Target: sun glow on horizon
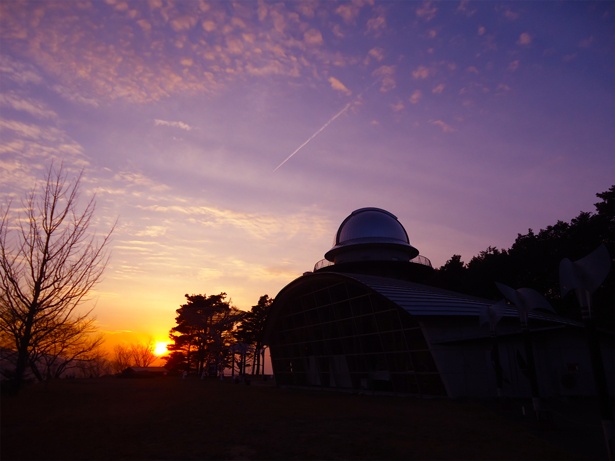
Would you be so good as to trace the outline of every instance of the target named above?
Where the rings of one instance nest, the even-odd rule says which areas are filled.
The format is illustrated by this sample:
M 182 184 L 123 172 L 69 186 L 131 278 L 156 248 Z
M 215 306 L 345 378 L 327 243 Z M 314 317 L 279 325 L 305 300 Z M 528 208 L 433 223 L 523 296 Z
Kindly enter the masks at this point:
M 154 350 L 154 354 L 157 356 L 162 356 L 167 354 L 168 353 L 167 346 L 169 343 L 164 341 L 158 341 L 155 343 Z

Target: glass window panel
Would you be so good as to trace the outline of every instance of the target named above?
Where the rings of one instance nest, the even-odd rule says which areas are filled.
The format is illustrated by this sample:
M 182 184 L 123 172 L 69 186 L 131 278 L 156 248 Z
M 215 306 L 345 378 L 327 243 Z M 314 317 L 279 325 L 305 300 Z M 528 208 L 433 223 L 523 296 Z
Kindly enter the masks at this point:
M 348 297 L 350 298 L 354 298 L 362 296 L 366 294 L 367 292 L 366 288 L 358 284 L 354 283 L 348 283 L 346 289 L 347 289 Z
M 350 337 L 343 338 L 343 347 L 346 354 L 350 354 L 355 352 L 354 347 L 354 341 L 352 336 L 348 336 Z
M 320 308 L 319 315 L 321 322 L 330 322 L 334 320 L 335 318 L 335 311 L 337 308 L 337 304 L 334 304 Z
M 346 284 L 342 283 L 330 287 L 329 292 L 330 290 L 330 297 L 332 302 L 336 302 L 341 301 L 347 299 L 347 295 Z
M 314 292 L 314 296 L 316 301 L 316 305 L 320 306 L 324 306 L 332 303 L 331 302 L 331 301 L 328 289 L 325 289 Z
M 353 312 L 355 316 L 372 314 L 373 310 L 369 296 L 363 296 L 353 300 Z
M 403 332 L 404 331 L 395 331 L 391 333 L 394 337 L 394 342 L 395 344 L 394 349 L 397 351 L 406 351 L 409 349 L 408 348 L 405 336 Z
M 355 324 L 357 328 L 357 334 L 367 334 L 374 333 L 378 331 L 376 321 L 373 315 L 367 315 L 359 318 L 355 318 Z
M 353 317 L 353 314 L 350 302 L 346 301 L 338 303 L 339 314 L 340 312 L 340 318 L 344 319 Z
M 383 349 L 386 351 L 391 351 L 395 350 L 395 337 L 391 334 L 387 332 L 388 333 L 381 333 L 380 336 L 381 341 Z
M 362 351 L 365 353 L 376 352 L 380 352 L 382 349 L 379 336 L 376 334 L 371 334 L 369 335 L 364 335 L 360 337 L 362 345 Z
M 306 295 L 301 297 L 300 300 L 300 304 L 301 310 L 308 310 L 314 308 L 316 305 L 313 294 L 308 294 Z
M 400 329 L 400 325 L 396 311 L 389 311 L 375 314 L 375 316 L 379 331 L 384 332 L 393 330 Z
M 415 328 L 417 329 L 405 330 L 406 340 L 408 344 L 409 349 L 416 350 L 427 349 L 428 347 L 420 328 Z
M 437 371 L 430 351 L 413 351 L 411 354 L 412 361 L 416 370 L 420 372 L 427 371 Z

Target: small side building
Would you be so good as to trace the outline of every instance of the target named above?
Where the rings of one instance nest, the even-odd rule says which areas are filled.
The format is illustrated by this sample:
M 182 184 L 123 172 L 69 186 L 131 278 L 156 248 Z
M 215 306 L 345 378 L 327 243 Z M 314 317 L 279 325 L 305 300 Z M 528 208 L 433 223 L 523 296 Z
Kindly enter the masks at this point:
M 481 311 L 495 302 L 429 286 L 424 283 L 433 271 L 430 261 L 411 245 L 406 230 L 392 213 L 378 208 L 363 208 L 355 211 L 344 220 L 336 233 L 334 245 L 314 269 L 293 281 L 280 291 L 272 304 L 266 327 L 266 341 L 270 348 L 273 371 L 278 385 L 399 393 L 423 396 L 476 397 L 495 396 L 498 391 L 494 364 L 498 363 L 503 377 L 499 392 L 509 397 L 526 397 L 531 395 L 522 332 L 517 311 L 511 307 L 505 309 L 495 337 L 479 321 Z M 595 391 L 589 356 L 581 324 L 548 312 L 534 310 L 530 315 L 529 322 L 541 396 L 570 395 L 593 395 Z M 603 350 L 609 383 L 613 389 L 613 337 L 603 337 Z
M 120 376 L 126 378 L 149 378 L 162 377 L 167 375 L 168 371 L 163 367 L 139 367 L 133 366 L 125 369 L 121 372 Z

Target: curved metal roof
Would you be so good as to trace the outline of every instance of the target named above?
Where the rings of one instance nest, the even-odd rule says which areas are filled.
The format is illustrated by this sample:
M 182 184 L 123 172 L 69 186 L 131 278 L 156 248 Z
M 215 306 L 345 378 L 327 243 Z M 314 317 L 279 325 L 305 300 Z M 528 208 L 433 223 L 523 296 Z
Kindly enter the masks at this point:
M 309 281 L 323 284 L 323 288 L 328 284 L 347 280 L 351 280 L 388 299 L 413 316 L 422 317 L 475 317 L 478 322 L 482 309 L 494 304 L 494 301 L 404 280 L 378 276 L 350 273 L 332 272 L 308 273 L 290 283 L 279 292 L 274 301 L 274 309 L 271 313 L 272 318 L 276 316 L 279 310 L 285 303 L 286 297 Z M 545 311 L 534 310 L 528 315 L 532 319 L 549 322 L 555 325 L 582 326 L 579 322 Z M 518 318 L 518 312 L 513 306 L 504 307 L 503 317 Z M 268 325 L 269 330 L 273 325 Z
M 475 297 L 447 290 L 398 279 L 359 274 L 341 274 L 347 277 L 354 279 L 390 300 L 412 315 L 419 316 L 479 316 L 483 308 L 493 305 L 494 301 Z M 569 325 L 580 326 L 579 322 L 542 310 L 535 309 L 530 312 L 529 316 L 534 319 Z M 508 317 L 518 317 L 518 312 L 514 307 L 510 306 L 504 308 L 503 316 Z

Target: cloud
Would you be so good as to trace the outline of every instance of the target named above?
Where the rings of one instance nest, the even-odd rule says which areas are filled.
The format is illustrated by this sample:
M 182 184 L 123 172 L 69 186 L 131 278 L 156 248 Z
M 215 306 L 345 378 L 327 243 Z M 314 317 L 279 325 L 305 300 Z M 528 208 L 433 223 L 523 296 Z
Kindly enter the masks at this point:
M 335 13 L 339 15 L 346 24 L 354 24 L 363 6 L 363 2 L 360 0 L 350 3 L 342 4 L 336 8 Z
M 0 94 L 0 107 L 7 107 L 17 111 L 24 112 L 38 118 L 47 119 L 57 119 L 57 113 L 46 106 L 46 104 L 40 102 L 23 96 L 19 96 L 17 93 L 9 92 L 4 94 Z
M 513 21 L 519 18 L 519 13 L 517 13 L 507 8 L 504 11 L 504 17 L 509 20 Z
M 440 83 L 433 88 L 432 91 L 433 94 L 440 94 L 444 91 L 445 87 L 445 85 L 441 83 Z
M 322 45 L 323 43 L 323 39 L 322 35 L 320 31 L 315 29 L 308 29 L 304 34 L 304 40 L 307 45 L 315 46 L 316 45 Z
M 521 45 L 522 46 L 527 46 L 531 44 L 532 42 L 532 37 L 529 33 L 525 32 L 521 33 L 517 42 L 517 44 Z
M 578 45 L 581 48 L 588 48 L 592 45 L 594 41 L 594 37 L 592 36 L 589 37 L 580 41 Z
M 470 17 L 474 15 L 477 11 L 477 9 L 468 7 L 470 4 L 469 0 L 462 0 L 459 5 L 457 9 L 457 13 L 458 12 L 465 15 L 465 16 Z
M 415 10 L 417 17 L 423 20 L 428 22 L 435 18 L 437 12 L 437 8 L 433 5 L 431 1 L 426 1 Z
M 429 122 L 432 124 L 440 128 L 444 133 L 448 133 L 457 131 L 457 130 L 449 125 L 445 122 L 441 120 L 434 120 Z
M 395 66 L 390 66 L 386 65 L 380 67 L 373 72 L 374 76 L 380 79 L 381 84 L 380 87 L 380 91 L 384 93 L 390 91 L 396 87 L 395 74 Z
M 400 112 L 404 110 L 405 108 L 404 102 L 400 100 L 390 105 L 391 109 L 395 112 Z
M 140 103 L 147 103 L 183 93 L 215 94 L 247 76 L 264 77 L 272 75 L 282 75 L 294 78 L 303 75 L 315 76 L 317 68 L 324 62 L 330 62 L 330 54 L 318 54 L 309 49 L 324 44 L 323 36 L 313 19 L 309 24 L 303 19 L 315 16 L 316 6 L 260 2 L 258 8 L 252 8 L 238 2 L 230 14 L 224 2 L 104 2 L 100 1 L 75 8 L 68 2 L 44 2 L 37 5 L 36 13 L 28 15 L 23 4 L 3 11 L 3 40 L 9 34 L 16 38 L 8 42 L 6 55 L 17 54 L 33 63 L 29 70 L 3 57 L 0 65 L 14 79 L 43 81 L 37 72 L 56 82 L 53 87 L 67 99 L 81 104 L 96 105 L 119 99 Z M 339 9 L 338 14 L 347 19 L 353 18 L 368 2 L 353 2 L 349 7 Z M 316 18 L 323 25 L 323 17 Z M 297 40 L 298 32 L 304 40 Z M 99 21 L 104 15 L 109 20 Z M 340 53 L 344 61 L 348 58 Z
M 142 237 L 159 237 L 165 235 L 168 229 L 164 226 L 147 226 L 142 230 L 135 233 L 135 236 Z
M 372 59 L 378 62 L 381 62 L 384 58 L 385 57 L 384 53 L 384 49 L 379 47 L 375 47 L 370 49 L 364 62 L 365 65 L 368 65 L 371 61 Z
M 181 129 L 186 131 L 190 131 L 193 129 L 189 124 L 179 121 L 167 121 L 159 119 L 155 119 L 154 122 L 155 126 L 167 126 Z
M 414 79 L 426 79 L 432 75 L 432 71 L 427 67 L 422 65 L 420 65 L 414 70 L 413 70 L 411 74 Z
M 386 18 L 381 15 L 374 18 L 369 19 L 367 23 L 367 29 L 368 33 L 371 33 L 377 36 L 387 27 Z
M 497 90 L 497 94 L 507 93 L 511 91 L 511 87 L 508 85 L 504 83 L 500 83 L 499 85 L 498 83 L 496 90 Z
M 33 84 L 41 84 L 44 80 L 43 78 L 34 67 L 14 60 L 5 53 L 0 53 L 0 72 L 2 73 L 2 77 L 22 85 Z
M 195 26 L 197 22 L 197 18 L 187 15 L 185 15 L 180 17 L 173 19 L 170 24 L 173 30 L 176 32 L 186 31 L 191 29 Z
M 412 104 L 417 104 L 420 100 L 422 97 L 422 92 L 418 89 L 414 91 L 410 97 L 409 100 Z
M 216 30 L 216 23 L 212 20 L 211 20 L 207 19 L 209 20 L 204 20 L 201 24 L 202 29 L 207 32 L 212 32 Z
M 515 60 L 511 62 L 510 62 L 508 66 L 508 70 L 512 72 L 514 72 L 518 69 L 520 65 L 520 61 L 519 60 Z
M 135 187 L 140 187 L 145 189 L 148 191 L 165 192 L 170 190 L 169 186 L 157 182 L 141 173 L 132 171 L 120 171 L 114 175 L 113 180 L 119 182 L 120 184 Z
M 348 95 L 352 94 L 352 90 L 351 92 L 341 81 L 334 77 L 329 77 L 328 80 L 333 90 L 341 92 L 347 95 Z

